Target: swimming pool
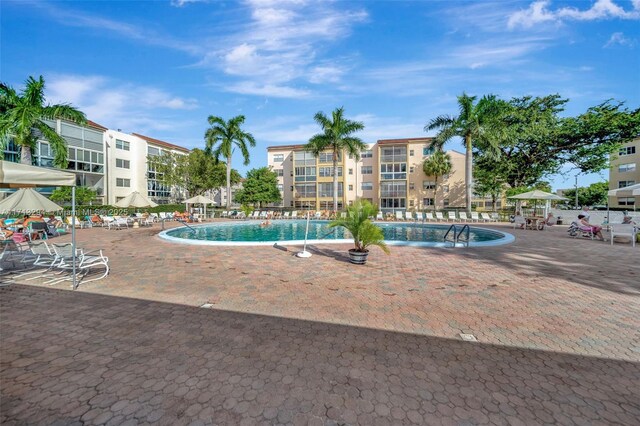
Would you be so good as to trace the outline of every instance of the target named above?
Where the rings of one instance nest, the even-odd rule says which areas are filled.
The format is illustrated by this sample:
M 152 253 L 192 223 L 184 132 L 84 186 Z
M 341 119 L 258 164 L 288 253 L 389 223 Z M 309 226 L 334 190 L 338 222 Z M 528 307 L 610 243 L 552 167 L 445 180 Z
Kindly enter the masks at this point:
M 272 245 L 276 243 L 283 245 L 295 245 L 304 243 L 306 220 L 276 220 L 263 227 L 260 221 L 244 221 L 224 222 L 190 226 L 190 228 L 183 226 L 161 232 L 158 236 L 169 241 L 188 244 L 229 246 L 250 245 Z M 444 243 L 443 238 L 451 224 L 394 223 L 376 222 L 384 231 L 385 241 L 388 245 L 396 245 L 442 247 L 450 247 L 451 243 Z M 309 223 L 308 244 L 351 243 L 350 236 L 343 228 L 328 228 L 329 221 L 314 220 Z M 511 243 L 515 238 L 510 234 L 480 227 L 470 226 L 470 246 L 491 246 Z

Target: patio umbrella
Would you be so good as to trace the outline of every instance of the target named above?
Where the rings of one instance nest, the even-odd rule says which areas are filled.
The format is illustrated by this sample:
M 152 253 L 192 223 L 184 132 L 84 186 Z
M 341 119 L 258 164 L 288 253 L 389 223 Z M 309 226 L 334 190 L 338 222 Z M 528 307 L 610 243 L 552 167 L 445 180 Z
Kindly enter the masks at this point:
M 148 199 L 148 198 L 137 191 L 134 191 L 127 196 L 121 200 L 115 203 L 116 207 L 128 208 L 132 207 L 137 208 L 156 207 L 157 205 L 156 203 Z
M 615 189 L 608 191 L 608 196 L 618 196 L 627 197 L 640 196 L 640 184 L 636 184 L 621 188 Z
M 20 212 L 26 214 L 30 212 L 46 212 L 63 210 L 63 208 L 31 188 L 22 188 L 17 191 L 0 202 L 0 212 L 4 213 L 13 212 Z
M 206 205 L 209 204 L 214 204 L 216 203 L 212 200 L 208 198 L 201 195 L 198 195 L 186 200 L 185 202 L 186 208 L 186 210 L 188 210 L 187 205 L 190 204 L 203 204 L 204 206 L 204 214 L 206 218 Z
M 515 195 L 507 198 L 521 200 L 535 200 L 558 201 L 567 200 L 567 198 L 559 196 L 558 195 L 539 190 L 531 191 Z M 537 202 L 534 208 L 534 214 L 537 207 Z

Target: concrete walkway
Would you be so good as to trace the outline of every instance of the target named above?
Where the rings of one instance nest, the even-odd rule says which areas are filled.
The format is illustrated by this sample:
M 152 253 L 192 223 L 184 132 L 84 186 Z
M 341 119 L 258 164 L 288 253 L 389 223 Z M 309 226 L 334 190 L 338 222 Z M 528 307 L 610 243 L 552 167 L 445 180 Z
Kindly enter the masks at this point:
M 67 291 L 68 286 L 13 285 L 0 289 L 0 423 L 40 424 L 84 422 L 188 424 L 193 420 L 209 424 L 544 424 L 636 424 L 640 413 L 640 250 L 629 245 L 570 239 L 562 227 L 543 232 L 502 229 L 517 235 L 514 245 L 481 249 L 422 249 L 394 246 L 389 257 L 375 250 L 364 268 L 347 263 L 344 253 L 348 246 L 317 246 L 311 259 L 294 258 L 297 247 L 222 248 L 175 245 L 156 238 L 157 229 L 110 231 L 97 228 L 78 232 L 81 246 L 106 249 L 113 271 L 108 278 L 81 286 L 78 292 Z M 474 334 L 478 343 L 461 342 L 459 333 Z M 197 308 L 207 301 L 214 309 Z

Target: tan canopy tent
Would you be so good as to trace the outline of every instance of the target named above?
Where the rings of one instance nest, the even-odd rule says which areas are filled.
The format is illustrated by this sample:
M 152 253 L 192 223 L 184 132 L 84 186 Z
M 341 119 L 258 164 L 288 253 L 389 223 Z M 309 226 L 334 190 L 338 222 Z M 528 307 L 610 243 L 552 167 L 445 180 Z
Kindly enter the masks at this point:
M 72 186 L 72 242 L 73 252 L 76 252 L 75 218 L 76 214 L 75 209 L 75 190 L 76 178 L 75 174 L 56 169 L 46 168 L 16 163 L 9 162 L 2 160 L 0 163 L 0 188 L 18 188 L 41 187 Z M 75 255 L 72 262 L 73 266 L 73 289 L 77 289 L 76 264 Z
M 63 208 L 46 197 L 42 195 L 32 188 L 21 188 L 0 202 L 0 214 L 7 212 L 20 212 L 24 214 L 29 214 L 33 212 L 49 212 L 63 210 Z
M 134 191 L 119 201 L 115 203 L 115 207 L 129 208 L 133 207 L 136 208 L 140 208 L 155 207 L 158 205 L 156 203 L 150 200 L 145 196 L 137 191 Z
M 185 203 L 185 209 L 188 213 L 188 205 L 191 204 L 202 204 L 204 207 L 204 214 L 206 218 L 206 205 L 209 204 L 214 204 L 216 203 L 212 200 L 208 198 L 201 195 L 198 195 L 186 200 Z
M 33 166 L 5 161 L 0 161 L 0 187 L 5 188 L 45 187 L 68 186 L 75 186 L 75 174 L 66 172 L 60 170 Z

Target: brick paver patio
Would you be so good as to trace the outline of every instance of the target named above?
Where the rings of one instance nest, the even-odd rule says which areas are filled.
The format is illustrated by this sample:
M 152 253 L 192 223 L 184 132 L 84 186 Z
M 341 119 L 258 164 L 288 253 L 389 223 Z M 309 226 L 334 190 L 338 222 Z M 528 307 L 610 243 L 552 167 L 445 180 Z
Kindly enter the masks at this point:
M 192 421 L 219 424 L 448 424 L 636 424 L 640 414 L 640 247 L 568 238 L 563 227 L 544 232 L 509 230 L 517 236 L 514 245 L 477 249 L 429 249 L 393 247 L 390 257 L 375 250 L 364 268 L 347 263 L 344 245 L 313 246 L 311 259 L 294 258 L 297 247 L 200 247 L 171 244 L 156 237 L 157 229 L 112 231 L 92 229 L 78 231 L 80 246 L 105 249 L 113 271 L 108 278 L 68 291 L 68 284 L 48 286 L 13 284 L 0 290 L 0 422 L 34 424 L 85 422 L 188 424 Z M 474 334 L 478 343 L 460 342 L 459 333 Z M 196 308 L 210 302 L 213 309 Z

